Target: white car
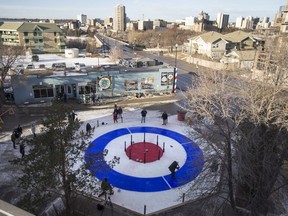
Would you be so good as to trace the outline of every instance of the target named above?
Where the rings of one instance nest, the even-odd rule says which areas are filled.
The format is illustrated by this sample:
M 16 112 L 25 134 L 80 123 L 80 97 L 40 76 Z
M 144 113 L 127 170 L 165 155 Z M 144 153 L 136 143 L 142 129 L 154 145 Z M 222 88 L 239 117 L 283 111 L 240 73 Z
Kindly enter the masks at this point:
M 35 69 L 35 68 L 34 64 L 28 64 L 26 67 L 26 69 Z

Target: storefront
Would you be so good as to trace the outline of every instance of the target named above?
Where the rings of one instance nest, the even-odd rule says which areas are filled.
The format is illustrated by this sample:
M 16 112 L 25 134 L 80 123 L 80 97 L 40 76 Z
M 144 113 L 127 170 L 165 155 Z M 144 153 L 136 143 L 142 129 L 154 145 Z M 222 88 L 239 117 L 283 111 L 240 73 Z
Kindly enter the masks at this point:
M 163 68 L 155 67 L 146 68 L 125 70 L 116 69 L 93 71 L 85 73 L 65 72 L 56 72 L 48 74 L 18 75 L 14 75 L 11 80 L 16 105 L 17 104 L 37 103 L 45 101 L 50 101 L 56 97 L 60 98 L 82 100 L 86 100 L 94 94 L 101 98 L 109 97 L 141 94 L 145 94 L 153 92 L 172 91 L 174 79 L 174 68 L 170 67 Z

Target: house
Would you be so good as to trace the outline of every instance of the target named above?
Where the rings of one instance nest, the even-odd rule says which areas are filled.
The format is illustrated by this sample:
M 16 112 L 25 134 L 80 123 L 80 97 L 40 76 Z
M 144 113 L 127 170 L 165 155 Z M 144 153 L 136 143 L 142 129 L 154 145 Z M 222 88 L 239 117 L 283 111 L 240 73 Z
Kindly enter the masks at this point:
M 256 52 L 255 50 L 245 50 L 247 51 L 241 50 L 243 51 L 238 50 L 234 50 L 226 54 L 221 58 L 220 62 L 223 63 L 227 64 L 230 63 L 234 63 L 238 64 L 238 68 L 245 69 L 251 69 L 253 68 Z
M 240 31 L 236 31 L 224 35 L 225 39 L 230 42 L 230 46 L 229 49 L 232 50 L 232 49 L 239 50 L 255 50 L 255 49 L 257 45 L 257 41 L 251 34 L 238 30 Z
M 64 36 L 62 34 L 62 30 L 54 23 L 43 23 L 21 22 L 3 22 L 0 26 L 0 41 L 5 45 L 19 46 L 23 46 L 26 50 L 30 50 L 34 53 L 57 53 L 64 52 L 65 48 Z
M 185 45 L 188 50 L 187 52 L 191 54 L 196 54 L 194 53 L 205 55 L 212 59 L 219 59 L 224 55 L 226 51 L 226 47 L 229 43 L 222 34 L 212 31 L 211 32 L 207 32 L 198 36 L 188 39 L 189 43 L 185 44 Z

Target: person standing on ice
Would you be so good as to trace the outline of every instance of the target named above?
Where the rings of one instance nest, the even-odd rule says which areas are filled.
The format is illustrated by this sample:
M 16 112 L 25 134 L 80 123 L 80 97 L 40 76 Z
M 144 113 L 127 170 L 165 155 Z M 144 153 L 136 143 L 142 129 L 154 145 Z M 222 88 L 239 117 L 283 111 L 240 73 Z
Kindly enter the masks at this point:
M 36 129 L 34 123 L 32 123 L 31 127 L 31 131 L 34 137 L 36 137 Z
M 122 115 L 123 111 L 121 107 L 118 107 L 117 111 L 118 115 L 118 119 L 119 117 L 121 119 L 121 123 L 123 123 L 123 116 Z
M 141 123 L 145 123 L 147 112 L 144 108 L 141 112 L 141 117 L 142 115 L 141 122 Z
M 164 111 L 161 117 L 162 117 L 163 121 L 163 124 L 161 125 L 166 125 L 168 121 L 168 114 Z
M 113 113 L 113 119 L 114 123 L 118 123 L 118 114 L 117 110 L 114 110 Z

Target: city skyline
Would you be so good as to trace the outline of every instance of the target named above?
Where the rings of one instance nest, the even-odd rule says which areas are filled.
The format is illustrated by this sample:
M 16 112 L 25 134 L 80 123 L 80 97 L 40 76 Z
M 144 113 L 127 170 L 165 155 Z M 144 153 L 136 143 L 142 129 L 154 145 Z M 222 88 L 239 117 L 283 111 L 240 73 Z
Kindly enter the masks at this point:
M 32 0 L 16 0 L 12 1 L 1 2 L 0 9 L 0 14 L 1 18 L 24 18 L 31 19 L 35 18 L 44 19 L 76 19 L 77 15 L 82 14 L 87 15 L 88 19 L 93 18 L 99 18 L 103 19 L 109 17 L 113 17 L 114 9 L 117 4 L 123 4 L 126 8 L 126 15 L 132 20 L 153 19 L 163 19 L 169 21 L 173 21 L 181 19 L 191 16 L 197 16 L 202 10 L 210 15 L 210 20 L 215 20 L 218 13 L 230 14 L 229 22 L 236 22 L 236 17 L 241 16 L 245 17 L 249 16 L 258 17 L 261 19 L 264 17 L 269 17 L 272 22 L 274 19 L 276 14 L 280 6 L 286 5 L 286 0 L 260 0 L 250 1 L 246 0 L 238 1 L 220 0 L 216 2 L 212 2 L 207 0 L 203 0 L 200 2 L 196 2 L 185 0 L 178 0 L 176 6 L 174 1 L 168 1 L 160 0 L 156 1 L 148 0 L 144 1 L 136 0 L 125 0 L 119 1 L 115 0 L 107 1 L 102 1 L 98 3 L 92 0 L 72 1 L 63 0 L 63 1 L 50 0 L 48 6 L 46 2 Z

